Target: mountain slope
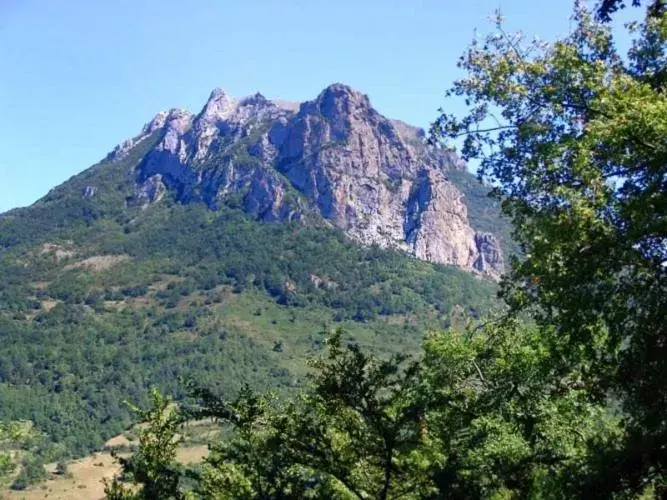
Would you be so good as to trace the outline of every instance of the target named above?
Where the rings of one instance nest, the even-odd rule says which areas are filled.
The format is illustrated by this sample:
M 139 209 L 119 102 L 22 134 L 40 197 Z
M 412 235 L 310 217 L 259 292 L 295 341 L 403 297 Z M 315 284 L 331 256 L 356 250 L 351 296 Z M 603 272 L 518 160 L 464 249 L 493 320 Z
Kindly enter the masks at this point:
M 358 341 L 384 353 L 415 350 L 426 328 L 439 328 L 494 307 L 495 283 L 481 274 L 497 275 L 500 258 L 495 237 L 487 234 L 484 246 L 477 242 L 483 230 L 493 229 L 495 208 L 489 205 L 484 228 L 468 217 L 456 182 L 472 180 L 453 155 L 425 149 L 416 129 L 384 118 L 370 108 L 365 97 L 337 84 L 295 111 L 256 96 L 237 102 L 216 91 L 198 116 L 177 110 L 159 114 L 139 135 L 116 148 L 106 159 L 54 189 L 35 204 L 0 216 L 0 419 L 32 418 L 57 444 L 58 453 L 84 453 L 123 429 L 131 418 L 122 400 L 142 401 L 151 385 L 182 397 L 181 377 L 192 377 L 226 392 L 235 392 L 245 381 L 258 388 L 274 387 L 286 392 L 303 383 L 306 358 L 322 349 L 323 327 L 344 326 Z M 474 272 L 412 258 L 406 251 L 436 261 L 445 260 Z

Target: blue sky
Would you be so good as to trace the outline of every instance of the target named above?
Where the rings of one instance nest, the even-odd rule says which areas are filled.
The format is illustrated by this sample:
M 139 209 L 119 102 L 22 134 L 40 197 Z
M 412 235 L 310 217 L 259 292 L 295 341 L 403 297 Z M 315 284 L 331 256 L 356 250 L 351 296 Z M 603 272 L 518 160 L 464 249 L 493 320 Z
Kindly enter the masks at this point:
M 190 2 L 171 0 L 0 0 L 0 99 L 2 151 L 0 155 L 0 211 L 32 203 L 53 187 L 98 161 L 120 141 L 135 134 L 158 110 L 181 106 L 198 112 L 213 87 L 220 87 L 237 97 L 260 91 L 267 97 L 301 101 L 315 97 L 324 86 L 340 80 L 368 94 L 374 106 L 387 116 L 425 127 L 434 119 L 440 106 L 444 105 L 443 92 L 459 74 L 455 63 L 477 28 L 483 32 L 490 28 L 487 18 L 499 6 L 511 27 L 548 39 L 568 32 L 571 0 L 532 1 L 524 0 L 326 0 L 201 0 Z

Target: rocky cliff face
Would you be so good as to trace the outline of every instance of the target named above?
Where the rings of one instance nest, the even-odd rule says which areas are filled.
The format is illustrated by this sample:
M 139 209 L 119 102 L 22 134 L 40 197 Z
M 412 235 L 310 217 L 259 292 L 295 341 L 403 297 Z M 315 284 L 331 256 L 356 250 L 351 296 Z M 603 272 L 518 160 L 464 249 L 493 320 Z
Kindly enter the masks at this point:
M 198 116 L 183 110 L 161 112 L 143 128 L 140 134 L 118 146 L 107 158 L 112 161 L 122 158 L 139 143 L 158 133 L 159 141 L 136 167 L 136 202 L 146 207 L 159 201 L 169 191 L 181 202 L 201 200 L 214 209 L 224 203 L 233 203 L 260 220 L 298 220 L 314 214 L 345 231 L 349 236 L 363 244 L 372 244 L 404 250 L 421 259 L 457 266 L 496 277 L 503 271 L 503 260 L 497 240 L 492 234 L 476 232 L 469 223 L 465 201 L 461 193 L 447 178 L 447 171 L 465 169 L 465 165 L 453 154 L 428 148 L 424 144 L 422 131 L 398 121 L 389 120 L 373 109 L 366 96 L 344 85 L 334 84 L 324 90 L 315 100 L 302 103 L 297 109 L 292 104 L 268 101 L 260 93 L 237 101 L 219 89 L 214 90 Z

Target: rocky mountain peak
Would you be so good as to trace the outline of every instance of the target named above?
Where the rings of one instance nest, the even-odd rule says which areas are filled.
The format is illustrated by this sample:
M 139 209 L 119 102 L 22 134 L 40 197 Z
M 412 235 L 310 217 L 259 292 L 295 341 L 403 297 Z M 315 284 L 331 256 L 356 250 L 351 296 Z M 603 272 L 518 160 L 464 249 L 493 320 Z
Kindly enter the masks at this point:
M 334 83 L 323 90 L 316 99 L 315 104 L 324 117 L 331 118 L 343 114 L 349 114 L 360 111 L 367 111 L 371 109 L 369 98 L 366 95 L 359 92 L 346 85 L 339 83 Z
M 159 113 L 143 130 L 141 134 L 122 147 L 126 150 L 156 130 L 162 130 L 163 135 L 154 149 L 147 154 L 137 167 L 137 198 L 145 206 L 158 202 L 166 192 L 172 192 L 182 202 L 201 200 L 214 210 L 231 197 L 251 216 L 264 220 L 306 220 L 305 214 L 317 214 L 330 224 L 344 230 L 349 237 L 363 244 L 372 244 L 404 250 L 424 260 L 454 265 L 497 278 L 504 267 L 498 240 L 491 234 L 475 231 L 470 222 L 464 196 L 448 178 L 447 171 L 466 169 L 465 164 L 452 152 L 425 147 L 423 130 L 385 117 L 373 108 L 367 96 L 340 82 L 326 88 L 313 100 L 302 103 L 297 112 L 294 107 L 277 104 L 259 93 L 236 100 L 220 89 L 214 89 L 198 116 L 182 110 Z
M 165 125 L 167 118 L 169 114 L 169 111 L 159 111 L 152 120 L 145 124 L 142 130 L 142 133 L 151 133 L 161 128 Z
M 265 105 L 269 103 L 265 96 L 259 92 L 256 92 L 255 94 L 246 97 L 241 100 L 241 105 L 247 106 L 248 105 Z
M 217 88 L 212 89 L 209 95 L 209 97 L 207 101 L 208 102 L 228 97 L 228 95 L 225 91 L 225 90 L 219 87 L 215 87 Z
M 232 115 L 238 105 L 237 101 L 223 90 L 218 87 L 211 92 L 208 100 L 207 101 L 198 118 L 201 122 L 213 123 L 227 119 Z
M 129 152 L 133 148 L 157 131 L 167 127 L 183 128 L 179 124 L 183 125 L 190 122 L 193 115 L 186 110 L 173 108 L 168 111 L 160 111 L 148 122 L 144 125 L 141 131 L 138 135 L 124 141 L 118 145 L 108 154 L 106 159 L 110 161 L 116 161 L 125 157 Z
M 191 120 L 194 118 L 194 114 L 189 111 L 185 109 L 179 108 L 171 108 L 167 113 L 165 123 L 168 124 L 175 120 Z
M 181 139 L 182 135 L 189 129 L 195 116 L 190 112 L 186 110 L 174 108 L 169 111 L 164 127 L 165 132 L 161 141 L 156 148 L 158 150 L 165 150 L 174 154 L 178 151 L 179 157 L 183 158 L 186 154 L 186 146 Z

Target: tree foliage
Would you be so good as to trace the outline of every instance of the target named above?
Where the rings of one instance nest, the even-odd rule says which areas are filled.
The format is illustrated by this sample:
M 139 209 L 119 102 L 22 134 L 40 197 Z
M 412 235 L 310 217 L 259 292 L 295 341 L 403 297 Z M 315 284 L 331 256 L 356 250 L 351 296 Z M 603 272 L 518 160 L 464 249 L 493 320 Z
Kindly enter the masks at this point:
M 4 422 L 0 421 L 0 487 L 4 487 L 11 482 L 12 489 L 20 490 L 45 478 L 44 459 L 43 453 L 46 451 L 42 441 L 42 435 L 36 431 L 31 422 L 27 421 L 16 421 Z
M 297 499 L 302 498 L 378 499 L 479 498 L 560 498 L 577 493 L 576 478 L 591 460 L 589 442 L 605 443 L 617 437 L 616 421 L 604 404 L 592 403 L 573 373 L 552 385 L 550 356 L 539 330 L 503 320 L 459 333 L 452 331 L 433 333 L 425 340 L 423 355 L 418 361 L 400 356 L 384 359 L 367 354 L 337 331 L 330 337 L 326 354 L 314 360 L 312 386 L 297 399 L 286 402 L 245 389 L 231 402 L 195 385 L 190 386 L 195 402 L 185 413 L 189 419 L 213 418 L 220 421 L 225 438 L 211 445 L 211 452 L 196 477 L 194 489 L 188 493 L 195 498 Z M 181 491 L 182 483 L 171 482 L 172 491 Z M 174 493 L 163 492 L 165 499 Z
M 454 268 L 422 262 L 398 252 L 356 245 L 337 230 L 286 224 L 262 224 L 239 211 L 222 208 L 215 214 L 202 205 L 154 206 L 135 221 L 129 234 L 109 219 L 97 221 L 102 227 L 94 238 L 77 236 L 76 226 L 63 228 L 55 248 L 77 254 L 59 260 L 41 246 L 25 245 L 0 252 L 0 419 L 14 420 L 30 418 L 60 446 L 62 456 L 81 455 L 98 448 L 132 422 L 124 398 L 145 405 L 151 386 L 180 399 L 184 394 L 176 379 L 181 375 L 209 379 L 234 394 L 246 380 L 255 388 L 291 387 L 311 350 L 317 347 L 310 337 L 325 321 L 351 325 L 362 342 L 372 338 L 391 315 L 400 346 L 385 340 L 394 333 L 383 326 L 381 349 L 417 348 L 426 321 L 444 322 L 456 304 L 474 315 L 493 307 L 495 284 Z M 127 256 L 109 269 L 96 270 L 72 266 L 89 256 Z M 294 356 L 278 358 L 258 340 L 255 331 L 265 334 Z
M 463 97 L 472 111 L 462 119 L 443 113 L 432 127 L 435 137 L 452 139 L 464 135 L 463 157 L 480 159 L 480 176 L 495 187 L 495 193 L 515 225 L 515 235 L 527 258 L 515 262 L 512 275 L 504 284 L 503 295 L 515 312 L 531 312 L 548 343 L 553 368 L 561 373 L 579 372 L 591 401 L 613 397 L 622 407 L 624 438 L 598 449 L 597 474 L 589 473 L 581 487 L 604 497 L 615 491 L 640 491 L 649 483 L 661 490 L 667 470 L 667 392 L 664 385 L 667 378 L 667 265 L 667 12 L 651 8 L 644 22 L 629 25 L 634 42 L 625 58 L 617 52 L 610 28 L 596 22 L 590 12 L 577 3 L 573 18 L 575 27 L 569 36 L 552 44 L 526 40 L 521 34 L 507 33 L 498 17 L 495 32 L 470 47 L 459 63 L 468 75 L 456 82 L 449 94 Z
M 185 495 L 178 487 L 181 474 L 181 467 L 176 460 L 176 450 L 181 439 L 178 433 L 182 424 L 181 415 L 171 399 L 164 396 L 157 390 L 152 391 L 152 407 L 146 411 L 133 407 L 141 421 L 145 423 L 145 428 L 141 432 L 138 451 L 128 458 L 116 456 L 122 468 L 122 476 L 106 482 L 105 489 L 106 497 L 111 500 L 151 500 L 155 499 L 174 500 L 184 499 Z
M 428 489 L 420 480 L 420 465 L 412 451 L 419 447 L 419 425 L 422 415 L 415 399 L 417 364 L 402 368 L 403 356 L 394 356 L 390 360 L 380 361 L 366 354 L 353 342 L 344 347 L 340 331 L 329 338 L 327 355 L 312 362 L 315 372 L 312 389 L 296 401 L 281 403 L 270 397 L 258 395 L 246 389 L 234 403 L 228 404 L 205 390 L 197 389 L 193 394 L 199 398 L 199 410 L 193 413 L 198 417 L 214 417 L 228 423 L 233 430 L 233 438 L 214 447 L 203 471 L 201 493 L 204 498 L 216 498 L 219 491 L 228 491 L 231 499 L 246 496 L 250 498 L 391 498 L 409 491 L 414 495 L 426 494 Z
M 626 8 L 627 1 L 622 0 L 600 0 L 597 10 L 597 15 L 600 20 L 604 22 L 611 21 L 612 17 L 618 10 Z M 647 9 L 649 16 L 659 17 L 665 9 L 665 4 L 664 0 L 650 0 L 648 3 Z M 640 7 L 642 4 L 642 0 L 632 0 L 632 7 Z
M 22 426 L 16 422 L 12 422 L 6 423 L 0 422 L 0 486 L 4 486 L 4 484 L 8 479 L 16 467 L 16 453 L 23 438 Z

